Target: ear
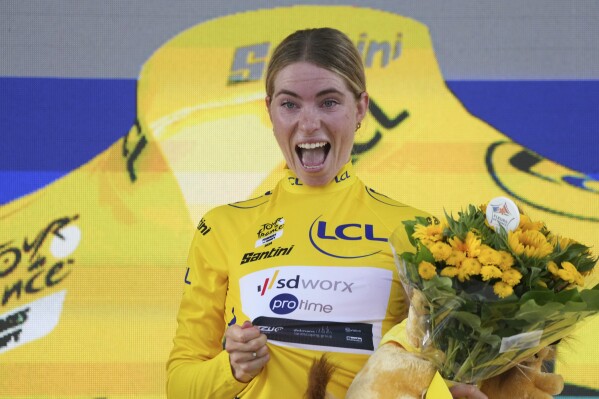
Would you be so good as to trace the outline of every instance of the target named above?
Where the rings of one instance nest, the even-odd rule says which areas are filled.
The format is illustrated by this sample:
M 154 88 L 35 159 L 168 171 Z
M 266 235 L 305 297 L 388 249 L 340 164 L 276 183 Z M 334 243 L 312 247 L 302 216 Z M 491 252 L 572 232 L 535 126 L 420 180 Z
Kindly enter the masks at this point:
M 366 115 L 369 105 L 369 97 L 368 93 L 365 91 L 360 94 L 360 96 L 357 100 L 357 105 L 356 103 L 357 109 L 356 122 L 361 122 Z
M 272 118 L 270 106 L 271 104 L 271 97 L 267 95 L 265 98 L 265 102 L 266 106 L 269 116 L 269 117 L 272 123 Z

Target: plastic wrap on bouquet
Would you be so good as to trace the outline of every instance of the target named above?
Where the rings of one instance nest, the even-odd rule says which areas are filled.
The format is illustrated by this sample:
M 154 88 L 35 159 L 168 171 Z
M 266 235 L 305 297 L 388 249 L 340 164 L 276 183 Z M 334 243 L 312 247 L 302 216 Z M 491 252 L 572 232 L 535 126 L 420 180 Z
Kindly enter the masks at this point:
M 496 219 L 486 205 L 479 207 L 469 205 L 467 210 L 459 212 L 457 218 L 447 214 L 444 222 L 423 218 L 407 221 L 393 233 L 390 239 L 401 279 L 411 301 L 409 332 L 422 355 L 434 364 L 445 379 L 466 383 L 476 383 L 499 374 L 570 334 L 580 321 L 599 312 L 599 285 L 584 289 L 585 277 L 592 272 L 597 261 L 586 245 L 552 234 L 542 222 L 534 222 L 526 215 L 520 214 L 516 223 L 513 217 Z M 506 209 L 496 208 L 497 212 L 506 215 Z

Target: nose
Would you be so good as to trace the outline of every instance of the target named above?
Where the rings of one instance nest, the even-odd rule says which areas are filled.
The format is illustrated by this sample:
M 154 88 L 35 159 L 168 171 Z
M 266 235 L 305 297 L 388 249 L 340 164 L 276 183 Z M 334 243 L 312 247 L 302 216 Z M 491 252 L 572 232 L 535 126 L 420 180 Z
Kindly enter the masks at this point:
M 305 133 L 312 133 L 320 129 L 321 124 L 321 120 L 318 111 L 311 107 L 306 106 L 302 108 L 300 116 L 299 125 L 300 129 Z

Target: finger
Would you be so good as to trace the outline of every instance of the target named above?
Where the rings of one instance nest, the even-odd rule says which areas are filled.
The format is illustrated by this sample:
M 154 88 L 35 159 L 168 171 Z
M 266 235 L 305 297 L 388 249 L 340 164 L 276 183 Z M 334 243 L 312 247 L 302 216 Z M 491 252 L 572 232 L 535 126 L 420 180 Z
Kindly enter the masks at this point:
M 261 372 L 261 371 L 270 359 L 268 351 L 260 350 L 262 351 L 246 353 L 238 352 L 230 354 L 230 362 L 232 371 L 235 378 L 239 381 L 244 382 L 248 382 Z M 257 356 L 253 356 L 255 352 Z
M 259 359 L 264 357 L 268 355 L 269 353 L 269 351 L 268 346 L 264 345 L 262 346 L 256 350 L 250 353 L 253 359 Z
M 248 320 L 244 321 L 244 322 L 241 327 L 241 334 L 249 339 L 252 339 L 262 334 L 259 328 L 255 326 Z
M 453 398 L 474 399 L 488 399 L 488 397 L 475 386 L 466 384 L 456 384 L 450 388 L 450 391 L 453 397 Z
M 246 352 L 238 351 L 229 353 L 230 360 L 231 364 L 240 365 L 247 363 L 251 363 L 264 357 L 268 352 L 263 350 L 258 350 L 256 351 Z
M 253 327 L 243 328 L 237 325 L 233 325 L 226 330 L 225 335 L 225 347 L 228 351 L 233 350 L 252 351 L 257 349 L 256 344 L 252 347 L 245 347 L 244 344 L 249 343 L 256 339 L 260 339 L 259 342 L 266 342 L 266 336 L 259 331 L 258 329 Z

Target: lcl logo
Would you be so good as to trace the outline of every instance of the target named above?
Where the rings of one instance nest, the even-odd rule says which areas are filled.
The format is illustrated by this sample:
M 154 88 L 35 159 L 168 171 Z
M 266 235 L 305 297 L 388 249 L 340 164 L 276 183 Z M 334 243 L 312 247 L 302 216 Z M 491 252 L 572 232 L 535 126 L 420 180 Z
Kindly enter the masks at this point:
M 320 252 L 328 256 L 340 258 L 359 258 L 373 255 L 382 251 L 366 252 L 352 254 L 350 250 L 356 247 L 344 246 L 341 251 L 339 245 L 335 246 L 336 250 L 324 249 L 326 242 L 345 241 L 359 241 L 364 240 L 376 242 L 388 242 L 387 238 L 376 235 L 374 225 L 366 223 L 347 223 L 335 225 L 329 225 L 326 221 L 320 220 L 320 216 L 311 224 L 309 232 L 310 243 Z
M 317 228 L 317 237 L 322 239 L 335 240 L 339 239 L 352 241 L 366 239 L 366 240 L 375 241 L 387 242 L 387 238 L 379 237 L 374 237 L 374 226 L 371 224 L 363 224 L 353 223 L 341 224 L 332 229 L 333 235 L 328 231 L 327 222 L 323 221 L 318 221 Z

